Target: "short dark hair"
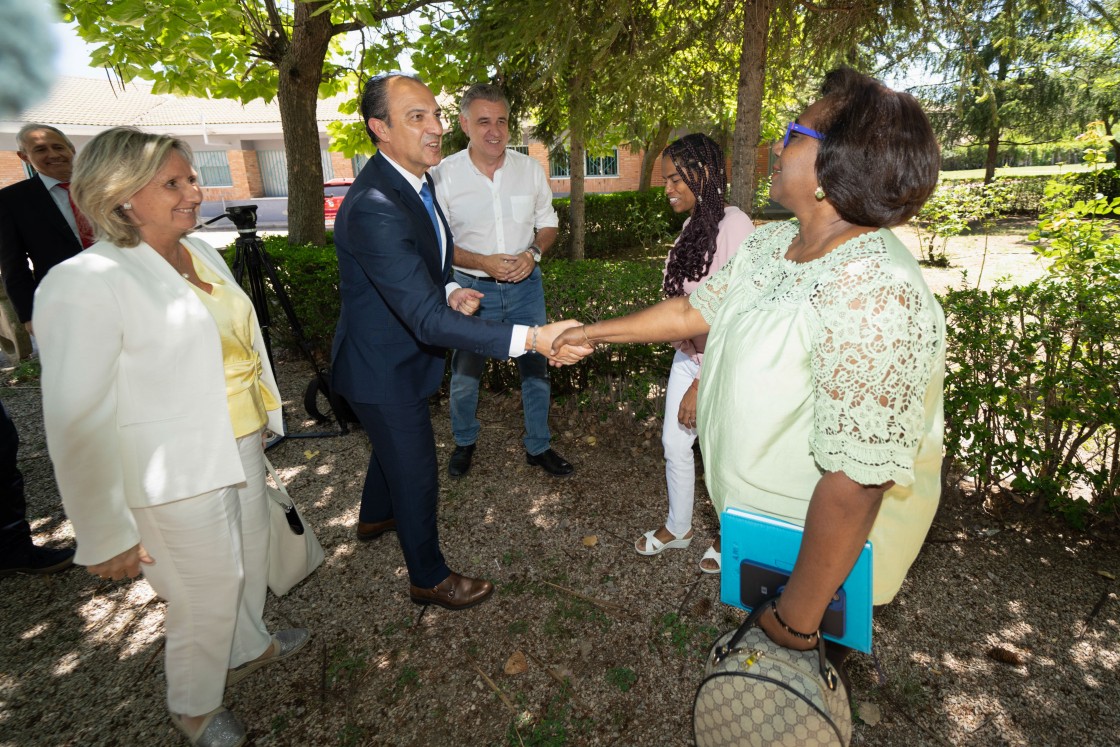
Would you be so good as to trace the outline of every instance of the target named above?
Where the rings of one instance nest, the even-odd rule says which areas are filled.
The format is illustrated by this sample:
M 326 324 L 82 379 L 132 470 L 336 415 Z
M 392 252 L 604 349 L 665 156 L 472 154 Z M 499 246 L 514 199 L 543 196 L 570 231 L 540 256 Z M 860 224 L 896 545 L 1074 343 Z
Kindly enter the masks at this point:
M 459 110 L 461 114 L 465 114 L 472 103 L 476 100 L 483 100 L 495 103 L 502 103 L 509 113 L 510 106 L 508 99 L 500 87 L 487 83 L 477 83 L 470 86 L 461 98 Z
M 378 119 L 391 125 L 389 110 L 388 83 L 395 78 L 407 78 L 423 83 L 418 76 L 397 72 L 392 72 L 373 77 L 368 80 L 363 91 L 360 108 L 365 128 L 372 142 L 376 145 L 379 141 L 377 137 L 369 126 L 370 118 Z
M 842 67 L 827 73 L 822 86 L 823 115 L 812 125 L 826 136 L 820 144 L 816 161 L 817 179 L 827 198 L 844 220 L 862 226 L 886 227 L 899 225 L 916 214 L 937 186 L 940 166 L 940 151 L 931 125 L 919 102 L 909 94 L 889 89 L 877 80 L 847 67 Z

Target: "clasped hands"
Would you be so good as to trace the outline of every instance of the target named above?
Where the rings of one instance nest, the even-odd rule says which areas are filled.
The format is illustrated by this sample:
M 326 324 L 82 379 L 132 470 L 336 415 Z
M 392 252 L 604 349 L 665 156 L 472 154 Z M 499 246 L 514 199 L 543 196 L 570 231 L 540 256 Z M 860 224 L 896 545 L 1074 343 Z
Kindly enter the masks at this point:
M 535 350 L 548 358 L 550 365 L 557 367 L 576 363 L 594 352 L 595 348 L 585 333 L 584 326 L 578 321 L 569 319 L 541 326 L 536 340 Z M 529 340 L 526 345 L 527 350 L 532 346 L 532 330 L 530 330 Z

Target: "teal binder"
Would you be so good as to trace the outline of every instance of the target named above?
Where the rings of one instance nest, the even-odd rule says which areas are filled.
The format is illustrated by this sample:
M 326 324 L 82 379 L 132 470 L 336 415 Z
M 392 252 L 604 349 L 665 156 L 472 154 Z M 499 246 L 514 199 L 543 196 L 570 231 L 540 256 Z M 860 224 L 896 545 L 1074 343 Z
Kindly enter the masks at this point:
M 721 527 L 721 601 L 748 611 L 764 599 L 777 593 L 792 571 L 800 547 L 803 529 L 799 526 L 767 516 L 729 507 L 723 512 Z M 824 638 L 866 653 L 871 651 L 872 625 L 872 545 L 867 541 L 852 570 L 826 610 L 821 629 Z

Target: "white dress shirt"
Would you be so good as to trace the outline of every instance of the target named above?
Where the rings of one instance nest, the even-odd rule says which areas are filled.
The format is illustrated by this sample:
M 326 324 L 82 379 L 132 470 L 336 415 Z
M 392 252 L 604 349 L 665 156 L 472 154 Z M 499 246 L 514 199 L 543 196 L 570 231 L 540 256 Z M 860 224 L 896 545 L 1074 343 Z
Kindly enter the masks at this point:
M 516 254 L 527 250 L 539 228 L 558 227 L 558 217 L 552 205 L 552 193 L 543 169 L 535 159 L 507 148 L 502 165 L 495 171 L 493 180 L 483 174 L 471 160 L 468 148 L 445 159 L 431 171 L 436 184 L 436 194 L 451 226 L 455 242 L 459 247 L 477 254 Z M 455 267 L 459 271 L 479 277 L 487 276 L 482 271 Z

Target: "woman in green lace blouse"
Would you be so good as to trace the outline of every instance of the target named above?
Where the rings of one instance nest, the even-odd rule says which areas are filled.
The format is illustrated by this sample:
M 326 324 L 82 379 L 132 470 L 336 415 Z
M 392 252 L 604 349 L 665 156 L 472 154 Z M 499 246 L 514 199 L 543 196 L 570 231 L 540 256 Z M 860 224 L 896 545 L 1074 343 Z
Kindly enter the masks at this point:
M 820 98 L 791 123 L 782 142 L 775 144 L 771 196 L 796 215 L 793 221 L 770 223 L 749 235 L 732 261 L 688 297 L 672 299 L 634 314 L 569 330 L 555 344 L 667 341 L 709 333 L 697 414 L 709 491 L 718 511 L 732 505 L 804 525 L 801 554 L 776 609 L 765 613 L 761 626 L 776 643 L 795 649 L 811 648 L 827 605 L 870 537 L 874 547 L 874 604 L 893 599 L 930 526 L 939 499 L 942 446 L 942 389 L 944 370 L 944 318 L 913 257 L 890 230 L 916 214 L 936 186 L 940 158 L 934 134 L 917 101 L 849 68 L 827 74 Z

